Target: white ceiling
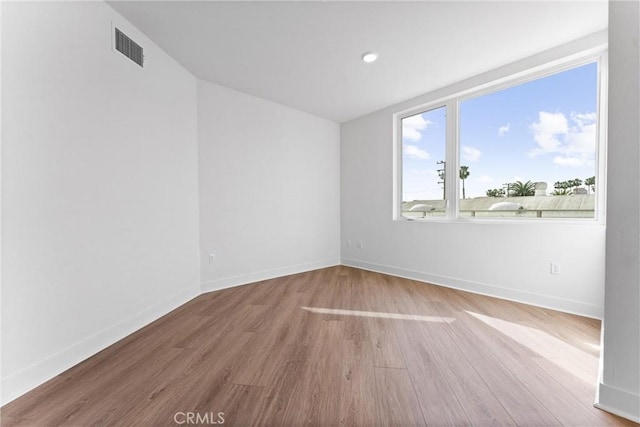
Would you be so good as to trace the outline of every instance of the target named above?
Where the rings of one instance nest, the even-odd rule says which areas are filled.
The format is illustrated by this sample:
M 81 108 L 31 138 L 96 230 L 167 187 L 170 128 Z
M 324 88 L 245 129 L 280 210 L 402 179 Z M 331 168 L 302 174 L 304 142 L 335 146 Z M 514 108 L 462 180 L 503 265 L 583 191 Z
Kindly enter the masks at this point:
M 373 1 L 324 2 L 308 1 L 293 2 L 143 1 L 117 1 L 108 3 L 197 77 L 341 123 L 547 49 L 607 28 L 607 1 L 538 1 L 467 1 L 387 2 Z M 369 49 L 380 53 L 380 59 L 372 64 L 364 64 L 359 57 Z

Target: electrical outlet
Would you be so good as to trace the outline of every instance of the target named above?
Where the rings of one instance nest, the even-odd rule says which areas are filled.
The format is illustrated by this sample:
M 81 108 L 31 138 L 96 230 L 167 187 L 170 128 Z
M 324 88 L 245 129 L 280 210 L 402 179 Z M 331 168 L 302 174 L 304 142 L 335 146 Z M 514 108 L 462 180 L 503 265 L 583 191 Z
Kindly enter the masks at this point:
M 364 245 L 362 240 L 359 240 L 358 243 L 358 248 L 363 249 Z
M 214 254 L 209 254 L 209 263 L 214 263 L 216 260 L 216 255 Z
M 346 241 L 346 245 L 347 247 L 351 247 L 352 245 L 352 239 L 351 241 L 350 239 Z
M 560 275 L 561 270 L 559 264 L 555 263 L 551 262 L 553 263 L 550 263 L 550 274 L 556 275 Z

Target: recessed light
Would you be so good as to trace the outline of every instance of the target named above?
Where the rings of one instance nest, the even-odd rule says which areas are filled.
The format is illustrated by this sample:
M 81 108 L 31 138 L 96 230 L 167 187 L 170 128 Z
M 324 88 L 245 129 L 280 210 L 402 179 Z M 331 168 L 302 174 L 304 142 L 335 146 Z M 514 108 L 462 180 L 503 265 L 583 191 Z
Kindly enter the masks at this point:
M 371 51 L 367 51 L 362 54 L 361 57 L 364 62 L 369 63 L 376 61 L 379 55 L 377 52 Z

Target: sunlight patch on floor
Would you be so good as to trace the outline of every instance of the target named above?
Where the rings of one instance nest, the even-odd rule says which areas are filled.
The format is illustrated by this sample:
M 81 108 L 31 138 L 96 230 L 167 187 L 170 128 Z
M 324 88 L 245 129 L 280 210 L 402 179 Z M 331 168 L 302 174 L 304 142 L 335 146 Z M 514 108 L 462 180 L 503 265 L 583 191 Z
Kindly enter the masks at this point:
M 541 330 L 469 311 L 465 312 L 538 354 L 583 381 L 590 384 L 594 383 L 597 377 L 599 358 L 592 355 L 572 345 Z
M 599 351 L 601 350 L 601 346 L 599 345 L 594 344 L 586 342 L 585 343 L 586 345 L 594 349 Z
M 304 310 L 319 314 L 326 314 L 363 317 L 382 318 L 400 320 L 408 320 L 439 323 L 452 323 L 457 319 L 437 316 L 429 316 L 406 314 L 366 311 L 338 309 L 311 307 L 305 307 L 300 307 Z

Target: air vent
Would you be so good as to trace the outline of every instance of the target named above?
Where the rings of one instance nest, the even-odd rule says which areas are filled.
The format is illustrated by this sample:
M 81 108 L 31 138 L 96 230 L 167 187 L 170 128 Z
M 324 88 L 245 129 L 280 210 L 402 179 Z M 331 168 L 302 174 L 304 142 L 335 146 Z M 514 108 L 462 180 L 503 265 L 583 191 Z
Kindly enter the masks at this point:
M 116 50 L 122 53 L 130 59 L 141 67 L 143 67 L 144 57 L 143 52 L 143 48 L 132 40 L 126 35 L 117 28 L 115 28 L 115 46 Z

